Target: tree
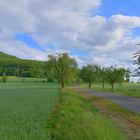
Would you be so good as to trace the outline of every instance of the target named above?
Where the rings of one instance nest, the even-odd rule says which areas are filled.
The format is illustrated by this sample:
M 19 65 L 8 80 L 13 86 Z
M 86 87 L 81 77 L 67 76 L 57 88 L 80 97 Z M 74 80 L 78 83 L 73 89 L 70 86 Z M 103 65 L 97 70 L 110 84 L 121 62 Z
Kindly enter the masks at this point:
M 134 76 L 140 76 L 140 49 L 138 52 L 134 54 L 133 58 L 134 60 L 134 64 L 137 65 L 138 68 L 134 71 Z
M 74 81 L 78 87 L 83 81 L 81 77 L 80 78 L 81 69 L 77 68 L 76 71 L 75 76 L 75 80 Z
M 104 89 L 105 82 L 107 81 L 107 68 L 103 67 L 99 69 L 101 70 L 100 71 L 99 78 L 102 84 L 102 88 Z
M 54 55 L 49 55 L 48 57 L 49 59 L 47 63 L 47 66 L 49 70 L 53 71 L 56 76 L 56 78 L 58 78 L 61 84 L 61 87 L 64 88 L 65 84 L 66 83 L 73 79 L 74 74 L 75 70 L 76 66 L 77 68 L 77 63 L 75 59 L 71 58 L 68 54 L 69 53 L 58 53 Z
M 125 71 L 127 71 L 123 68 L 121 68 L 111 67 L 107 69 L 107 81 L 110 85 L 111 83 L 112 91 L 114 88 L 114 84 L 116 83 L 120 83 L 124 81 Z
M 81 71 L 80 76 L 84 82 L 88 82 L 88 87 L 91 88 L 91 86 L 92 82 L 96 80 L 96 76 L 99 68 L 98 66 L 93 64 L 94 65 L 89 64 L 85 66 L 83 66 Z
M 125 72 L 125 80 L 126 82 L 130 82 L 130 76 L 131 72 L 128 68 Z

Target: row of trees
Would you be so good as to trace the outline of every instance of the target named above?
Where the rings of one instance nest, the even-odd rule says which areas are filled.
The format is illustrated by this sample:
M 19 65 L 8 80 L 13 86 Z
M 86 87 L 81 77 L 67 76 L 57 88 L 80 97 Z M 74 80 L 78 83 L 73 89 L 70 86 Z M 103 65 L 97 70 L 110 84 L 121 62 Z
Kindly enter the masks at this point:
M 59 82 L 60 81 L 62 89 L 65 85 L 65 83 L 67 83 L 70 81 L 74 81 L 78 83 L 81 81 L 86 82 L 88 83 L 89 87 L 90 89 L 93 82 L 101 82 L 102 84 L 103 89 L 104 87 L 104 83 L 107 82 L 112 85 L 112 89 L 114 88 L 114 84 L 116 83 L 120 83 L 124 81 L 129 82 L 130 75 L 130 71 L 125 69 L 126 68 L 108 67 L 102 67 L 98 65 L 90 64 L 83 66 L 82 69 L 78 69 L 76 60 L 72 58 L 66 53 L 60 53 L 62 54 L 50 55 L 48 57 L 49 59 L 47 63 L 47 71 L 48 75 L 50 75 L 55 78 L 58 78 Z
M 125 69 L 125 68 L 109 67 L 100 67 L 102 66 L 88 64 L 88 65 L 82 67 L 82 68 L 79 75 L 84 82 L 88 82 L 89 86 L 90 89 L 91 87 L 91 83 L 94 82 L 98 82 L 102 83 L 102 87 L 104 90 L 104 86 L 106 82 L 110 84 L 112 86 L 112 90 L 114 88 L 114 84 L 116 83 L 120 83 L 125 81 L 128 82 L 129 82 L 130 77 L 130 73 L 129 70 Z
M 78 83 L 82 82 L 80 81 L 87 82 L 88 84 L 88 86 L 90 89 L 93 82 L 98 82 L 102 83 L 102 87 L 104 90 L 104 87 L 105 83 L 109 83 L 111 86 L 113 91 L 114 85 L 116 83 L 129 82 L 130 80 L 131 73 L 130 70 L 122 67 L 112 67 L 114 66 L 106 67 L 102 67 L 98 65 L 93 64 L 89 64 L 84 66 L 80 69 L 78 69 L 76 60 L 72 58 L 66 53 L 63 53 L 59 54 L 59 53 L 55 55 L 49 55 L 49 59 L 47 63 L 47 72 L 48 76 L 51 75 L 51 77 L 57 78 L 60 81 L 62 89 L 65 85 L 65 83 L 67 83 L 70 81 L 74 81 Z M 140 76 L 140 51 L 139 51 L 135 54 L 134 55 L 134 64 L 138 66 L 138 68 L 134 71 L 135 75 L 136 76 Z

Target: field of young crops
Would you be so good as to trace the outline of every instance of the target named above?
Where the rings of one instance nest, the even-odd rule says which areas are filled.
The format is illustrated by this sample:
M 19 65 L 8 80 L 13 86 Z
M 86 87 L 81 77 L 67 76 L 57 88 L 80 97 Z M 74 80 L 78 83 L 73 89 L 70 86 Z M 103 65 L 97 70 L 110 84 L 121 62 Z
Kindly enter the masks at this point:
M 46 124 L 48 117 L 52 111 L 57 102 L 59 98 L 59 90 L 58 86 L 54 84 L 42 83 L 8 83 L 2 84 L 1 82 L 0 87 L 0 140 L 45 140 L 47 139 L 47 135 Z

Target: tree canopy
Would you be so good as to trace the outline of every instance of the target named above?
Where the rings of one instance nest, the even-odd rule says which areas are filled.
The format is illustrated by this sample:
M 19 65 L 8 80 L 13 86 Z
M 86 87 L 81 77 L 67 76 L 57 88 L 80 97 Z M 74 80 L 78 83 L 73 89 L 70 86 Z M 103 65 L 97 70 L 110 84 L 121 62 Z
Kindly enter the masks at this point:
M 97 65 L 92 64 L 88 64 L 88 65 L 83 66 L 81 71 L 80 74 L 81 79 L 85 82 L 88 82 L 89 86 L 90 89 L 91 87 L 92 82 L 94 82 L 96 80 L 98 72 L 99 72 L 99 66 Z
M 54 55 L 49 55 L 48 57 L 49 59 L 47 63 L 47 68 L 50 73 L 51 70 L 53 74 L 54 72 L 56 79 L 57 77 L 59 81 L 60 81 L 62 89 L 63 87 L 64 89 L 65 84 L 71 80 L 73 79 L 76 67 L 77 67 L 77 63 L 75 59 L 70 57 L 68 54 L 69 53 L 58 53 Z
M 108 73 L 106 73 L 107 75 L 107 81 L 110 85 L 111 83 L 112 89 L 113 91 L 114 88 L 114 84 L 116 83 L 120 83 L 124 81 L 124 77 L 126 72 L 127 71 L 123 68 L 109 67 L 106 72 Z

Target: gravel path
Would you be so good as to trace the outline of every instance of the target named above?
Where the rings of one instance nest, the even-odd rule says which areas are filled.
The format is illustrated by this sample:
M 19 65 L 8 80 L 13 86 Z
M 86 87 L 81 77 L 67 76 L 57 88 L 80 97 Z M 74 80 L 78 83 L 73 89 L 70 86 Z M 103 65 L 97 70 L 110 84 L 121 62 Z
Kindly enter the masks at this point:
M 127 96 L 116 94 L 109 92 L 99 92 L 92 90 L 90 90 L 82 88 L 75 88 L 77 89 L 83 92 L 84 92 L 97 95 L 98 96 L 99 96 L 112 101 L 118 104 L 123 107 L 128 109 L 137 113 L 140 113 L 140 98 L 135 98 Z

